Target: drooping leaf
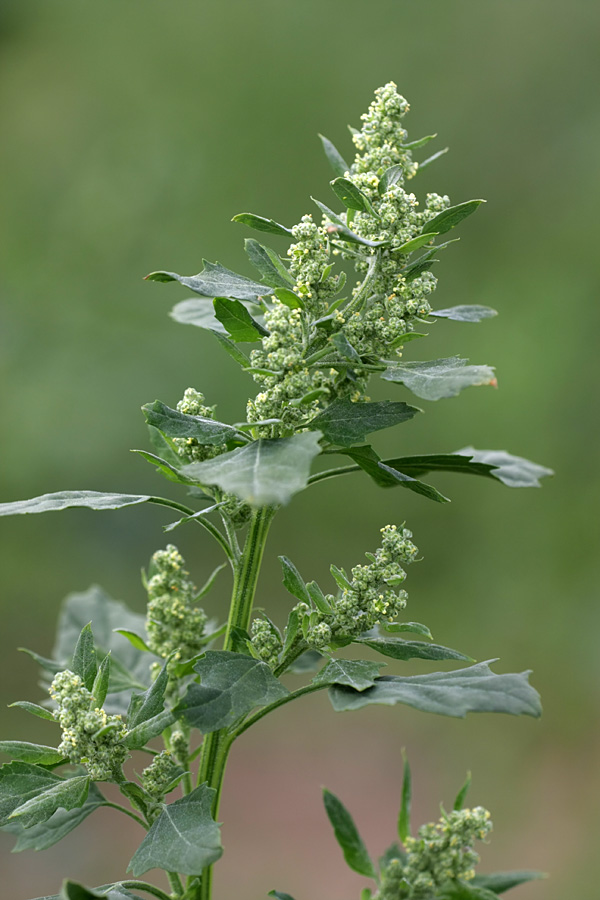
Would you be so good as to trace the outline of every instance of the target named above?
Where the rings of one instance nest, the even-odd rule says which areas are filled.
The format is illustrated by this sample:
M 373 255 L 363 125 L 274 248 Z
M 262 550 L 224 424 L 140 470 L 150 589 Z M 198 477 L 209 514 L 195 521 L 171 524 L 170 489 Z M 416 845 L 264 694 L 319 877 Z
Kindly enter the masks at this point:
M 372 703 L 390 705 L 402 703 L 427 712 L 456 717 L 463 717 L 469 712 L 499 712 L 517 715 L 523 714 L 538 717 L 542 712 L 538 693 L 528 682 L 528 672 L 518 673 L 494 674 L 486 661 L 467 668 L 450 672 L 440 672 L 407 677 L 381 676 L 374 686 L 362 692 L 357 692 L 350 688 L 336 685 L 329 689 L 332 704 L 337 711 L 356 709 Z
M 59 895 L 46 896 L 41 898 L 37 898 L 37 900 L 97 900 L 98 897 L 101 900 L 141 900 L 141 896 L 132 893 L 119 882 L 101 886 L 92 890 L 71 881 L 66 881 L 63 885 L 63 892 Z M 64 893 L 65 889 L 70 892 L 66 894 Z
M 530 881 L 543 879 L 547 877 L 545 873 L 532 870 L 521 870 L 517 871 L 511 871 L 488 874 L 476 875 L 471 883 L 480 888 L 486 889 L 497 895 L 505 892 L 515 887 Z
M 205 444 L 222 445 L 235 436 L 237 432 L 233 426 L 205 417 L 186 414 L 172 408 L 157 400 L 141 407 L 148 424 L 153 426 L 170 438 L 193 438 Z
M 177 281 L 201 296 L 212 298 L 221 297 L 257 302 L 259 298 L 269 293 L 265 286 L 237 274 L 225 268 L 218 263 L 213 263 L 203 260 L 204 267 L 201 272 L 193 276 L 181 276 L 175 273 L 163 272 L 154 272 L 146 276 L 146 280 L 165 282 L 172 281 Z
M 350 868 L 362 875 L 377 880 L 377 876 L 375 868 L 362 839 L 349 812 L 337 797 L 325 788 L 323 793 L 326 812 L 333 827 L 335 836 L 342 850 L 346 862 Z
M 117 509 L 149 501 L 149 496 L 112 493 L 106 493 L 91 491 L 62 491 L 42 495 L 28 500 L 4 503 L 0 503 L 0 515 L 30 514 L 61 510 L 73 507 L 83 507 L 96 510 L 103 509 Z
M 399 660 L 406 660 L 416 658 L 420 659 L 437 660 L 453 659 L 467 661 L 472 661 L 472 658 L 458 651 L 437 644 L 418 641 L 407 641 L 400 639 L 381 637 L 373 638 L 362 637 L 355 639 L 355 643 L 363 644 L 387 657 Z
M 286 556 L 278 556 L 279 560 L 281 564 L 283 573 L 283 584 L 290 594 L 300 600 L 310 605 L 310 597 L 305 582 L 295 566 Z
M 553 470 L 534 463 L 526 459 L 509 454 L 505 451 L 491 450 L 477 450 L 471 447 L 467 447 L 457 451 L 457 455 L 470 456 L 474 464 L 490 465 L 494 467 L 490 475 L 510 487 L 540 487 L 539 478 L 554 475 Z
M 421 231 L 424 233 L 429 233 L 436 232 L 440 234 L 446 233 L 457 225 L 465 218 L 475 212 L 478 207 L 486 201 L 479 199 L 465 202 L 455 206 L 447 208 L 428 221 Z
M 335 174 L 339 176 L 344 177 L 350 168 L 332 142 L 324 136 L 320 134 L 319 135 L 325 154 Z
M 55 748 L 48 746 L 19 741 L 0 741 L 0 752 L 9 755 L 13 760 L 17 760 L 42 766 L 54 766 L 64 761 L 64 756 Z
M 450 502 L 449 498 L 442 494 L 434 487 L 426 483 L 422 482 L 388 466 L 385 463 L 379 462 L 379 469 L 388 473 L 397 481 L 398 485 L 428 498 L 434 501 L 443 503 Z
M 232 358 L 244 369 L 250 367 L 250 359 L 233 341 L 220 331 L 213 329 L 213 333 L 218 342 L 231 358 Z
M 436 400 L 455 396 L 466 387 L 484 385 L 497 385 L 493 369 L 486 365 L 467 365 L 468 360 L 456 356 L 425 362 L 408 362 L 390 366 L 381 376 L 385 380 L 403 384 L 419 397 L 429 400 Z
M 29 701 L 17 701 L 9 704 L 9 708 L 15 707 L 20 708 L 39 718 L 52 721 L 56 721 L 51 710 L 47 709 Z
M 271 250 L 253 239 L 245 239 L 245 246 L 246 252 L 252 264 L 260 274 L 265 284 L 274 288 L 283 288 L 288 289 L 294 284 L 293 280 L 277 255 Z
M 194 668 L 201 678 L 201 684 L 191 683 L 184 697 L 174 709 L 174 713 L 205 734 L 229 726 L 256 707 L 266 705 L 290 693 L 275 677 L 266 663 L 243 654 L 226 651 L 207 651 L 204 657 L 197 662 Z
M 240 300 L 217 297 L 213 300 L 215 315 L 235 342 L 256 342 L 263 336 L 268 335 L 268 331 L 255 319 L 251 316 L 246 307 Z
M 383 462 L 371 446 L 366 446 L 348 448 L 341 451 L 355 461 L 359 467 L 369 475 L 378 486 L 385 488 L 395 487 L 399 486 L 421 494 L 438 502 L 449 502 L 447 498 L 430 485 L 414 478 L 392 466 L 389 461 Z
M 219 826 L 214 820 L 211 812 L 216 791 L 203 784 L 179 800 L 165 806 L 131 860 L 129 868 L 136 878 L 152 868 L 159 868 L 169 871 L 176 871 L 185 875 L 200 875 L 203 869 L 217 861 L 222 854 Z
M 292 236 L 292 231 L 276 222 L 274 220 L 248 213 L 242 213 L 234 216 L 232 221 L 244 224 L 258 231 L 275 234 L 286 237 Z
M 88 795 L 90 780 L 89 774 L 66 779 L 60 779 L 54 784 L 22 803 L 12 811 L 10 818 L 20 820 L 26 828 L 45 822 L 59 809 L 69 810 L 81 807 L 85 802 Z
M 437 896 L 440 900 L 495 900 L 496 896 L 494 893 L 484 888 L 473 885 L 472 881 L 467 882 L 458 880 L 450 882 L 441 888 Z
M 484 319 L 493 317 L 497 315 L 497 311 L 489 307 L 478 305 L 461 305 L 453 307 L 431 311 L 429 315 L 440 318 L 445 318 L 457 321 L 470 322 L 478 322 Z
M 350 180 L 344 177 L 338 177 L 331 182 L 332 189 L 345 206 L 349 209 L 367 213 L 378 218 L 378 216 L 366 194 L 362 191 Z
M 411 772 L 408 760 L 403 750 L 402 752 L 403 760 L 403 778 L 401 798 L 401 806 L 398 819 L 397 829 L 400 840 L 405 844 L 407 839 L 411 834 L 411 828 L 410 824 L 411 816 L 412 784 Z
M 98 898 L 105 900 L 109 895 L 103 892 L 99 893 L 94 890 L 89 889 L 78 883 L 68 880 L 64 880 L 61 892 L 59 896 L 60 900 L 98 900 Z
M 367 402 L 355 402 L 345 399 L 337 399 L 312 419 L 308 426 L 312 429 L 319 429 L 328 441 L 343 446 L 349 446 L 363 440 L 367 434 L 390 427 L 409 420 L 421 410 L 402 402 L 389 401 Z
M 330 659 L 325 666 L 312 680 L 312 684 L 337 684 L 348 685 L 356 690 L 361 691 L 372 686 L 379 675 L 379 670 L 382 664 L 366 661 L 339 659 Z
M 184 473 L 201 484 L 216 485 L 225 491 L 233 493 L 244 501 L 255 507 L 284 504 L 295 494 L 306 486 L 312 461 L 320 451 L 319 443 L 320 432 L 304 432 L 288 438 L 256 441 L 207 461 L 192 463 L 183 467 Z
M 85 625 L 80 634 L 76 644 L 70 668 L 72 669 L 73 673 L 81 678 L 86 688 L 91 691 L 93 687 L 97 672 L 97 663 L 94 639 L 90 622 Z
M 130 630 L 120 628 L 115 630 L 115 632 L 123 636 L 137 649 L 144 652 L 152 652 L 144 639 L 140 635 Z
M 77 827 L 93 812 L 107 802 L 95 785 L 91 783 L 88 796 L 84 804 L 71 810 L 58 809 L 47 821 L 25 829 L 18 819 L 12 820 L 8 829 L 17 835 L 17 840 L 13 852 L 20 852 L 26 850 L 42 851 L 56 844 Z

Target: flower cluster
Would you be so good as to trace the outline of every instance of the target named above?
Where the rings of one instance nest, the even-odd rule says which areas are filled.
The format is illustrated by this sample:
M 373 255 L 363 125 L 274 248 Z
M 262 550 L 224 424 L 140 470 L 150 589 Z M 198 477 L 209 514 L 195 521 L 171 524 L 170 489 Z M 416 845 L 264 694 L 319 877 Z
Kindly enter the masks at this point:
M 281 637 L 273 624 L 268 620 L 261 618 L 257 618 L 253 620 L 251 627 L 251 640 L 253 648 L 258 658 L 265 662 L 272 668 L 277 666 L 279 659 L 279 655 L 282 649 L 282 642 Z
M 148 644 L 151 650 L 164 659 L 174 652 L 176 659 L 188 659 L 200 652 L 207 616 L 202 608 L 192 605 L 197 591 L 184 567 L 184 560 L 175 545 L 168 545 L 166 549 L 158 551 L 152 557 L 150 569 L 150 577 L 147 584 L 148 597 L 147 622 Z
M 165 750 L 157 754 L 149 765 L 142 771 L 141 782 L 143 788 L 154 800 L 159 801 L 174 787 L 174 783 L 178 780 L 181 774 L 181 770 L 170 752 Z
M 366 553 L 369 565 L 358 565 L 351 570 L 351 580 L 338 573 L 338 581 L 342 587 L 340 596 L 327 595 L 325 599 L 333 610 L 330 615 L 314 611 L 308 617 L 305 637 L 308 644 L 316 649 L 325 649 L 334 639 L 342 637 L 356 637 L 384 621 L 393 621 L 406 606 L 407 592 L 394 589 L 406 579 L 406 573 L 402 566 L 415 561 L 418 551 L 412 540 L 412 533 L 406 528 L 399 529 L 394 525 L 388 525 L 381 529 L 382 538 L 381 545 L 374 554 Z
M 492 829 L 490 813 L 482 807 L 472 809 L 456 810 L 442 817 L 437 823 L 429 823 L 421 827 L 416 838 L 408 837 L 405 842 L 407 852 L 405 860 L 392 859 L 384 871 L 378 900 L 429 900 L 437 890 L 457 880 L 470 881 L 475 875 L 474 868 L 479 861 L 479 855 L 471 848 L 475 840 L 484 840 Z
M 223 452 L 224 447 L 202 443 L 194 438 L 174 438 L 173 442 L 179 455 L 188 461 L 204 461 L 212 458 Z M 216 406 L 205 406 L 205 395 L 189 386 L 185 391 L 183 397 L 177 404 L 177 410 L 182 413 L 190 415 L 213 419 L 216 410 Z
M 120 716 L 110 716 L 102 709 L 94 707 L 92 694 L 85 686 L 81 677 L 69 670 L 65 670 L 56 674 L 49 690 L 51 696 L 58 706 L 53 715 L 62 728 L 62 740 L 58 750 L 74 764 L 84 764 L 93 780 L 98 781 L 112 780 L 115 772 L 119 770 L 127 756 L 127 751 L 122 741 L 126 734 L 126 728 Z

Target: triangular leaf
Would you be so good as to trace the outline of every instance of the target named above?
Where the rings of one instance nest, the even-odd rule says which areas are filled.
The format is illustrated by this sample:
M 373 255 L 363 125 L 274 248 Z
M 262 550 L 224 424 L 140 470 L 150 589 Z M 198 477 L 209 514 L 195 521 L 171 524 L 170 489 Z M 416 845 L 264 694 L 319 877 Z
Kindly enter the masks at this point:
M 323 669 L 313 678 L 312 683 L 321 685 L 334 684 L 348 685 L 356 690 L 361 691 L 373 685 L 379 674 L 382 664 L 366 661 L 339 659 L 330 659 Z
M 203 260 L 204 268 L 199 274 L 192 276 L 181 276 L 175 273 L 163 272 L 154 272 L 146 276 L 146 280 L 165 282 L 170 281 L 177 281 L 202 296 L 211 298 L 224 297 L 256 302 L 261 297 L 269 293 L 265 286 L 252 281 L 225 268 L 218 263 L 213 263 Z
M 387 657 L 400 660 L 406 660 L 416 658 L 434 660 L 454 659 L 468 661 L 472 661 L 472 658 L 458 651 L 437 644 L 417 641 L 407 641 L 400 639 L 381 637 L 373 638 L 361 637 L 355 639 L 355 643 L 363 644 Z
M 9 829 L 18 836 L 13 852 L 20 852 L 26 850 L 33 850 L 38 851 L 47 849 L 60 841 L 80 824 L 93 812 L 107 802 L 95 785 L 91 784 L 88 796 L 85 803 L 80 807 L 67 811 L 59 808 L 47 821 L 25 829 L 18 819 L 12 820 Z
M 93 635 L 91 627 L 91 622 L 85 625 L 80 634 L 76 644 L 72 659 L 71 668 L 74 674 L 80 676 L 86 688 L 91 691 L 93 687 L 97 671 L 97 661 Z
M 10 815 L 10 819 L 19 819 L 26 828 L 45 822 L 59 809 L 69 810 L 81 807 L 85 802 L 88 795 L 91 776 L 83 775 L 59 781 L 19 805 Z
M 271 250 L 253 239 L 245 239 L 245 249 L 252 264 L 260 274 L 264 282 L 271 287 L 276 288 L 288 288 L 294 284 L 293 280 L 275 253 Z
M 141 407 L 148 424 L 153 426 L 170 438 L 193 438 L 204 444 L 222 445 L 237 434 L 236 429 L 232 426 L 219 422 L 207 417 L 184 414 L 172 408 L 157 400 Z
M 251 316 L 247 309 L 239 300 L 220 297 L 216 297 L 213 302 L 215 315 L 235 342 L 256 342 L 263 336 L 268 335 L 268 331 L 255 319 Z

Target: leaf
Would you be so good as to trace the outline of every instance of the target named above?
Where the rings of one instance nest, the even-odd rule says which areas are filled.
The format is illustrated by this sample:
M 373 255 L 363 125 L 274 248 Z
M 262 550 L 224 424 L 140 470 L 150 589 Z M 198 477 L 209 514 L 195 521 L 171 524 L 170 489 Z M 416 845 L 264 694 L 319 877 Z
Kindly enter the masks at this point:
M 42 766 L 54 766 L 64 761 L 64 756 L 55 748 L 48 746 L 19 741 L 0 741 L 0 753 L 4 753 L 8 755 L 13 759 Z
M 339 176 L 345 176 L 348 171 L 349 173 L 350 168 L 332 142 L 324 136 L 320 134 L 319 135 L 325 154 L 334 172 Z
M 269 291 L 265 290 L 265 286 L 237 274 L 225 268 L 218 263 L 213 263 L 203 260 L 204 269 L 195 276 L 181 276 L 175 273 L 163 272 L 154 272 L 146 276 L 146 280 L 166 282 L 171 281 L 177 281 L 201 296 L 212 298 L 221 297 L 257 302 L 260 297 L 268 295 Z
M 466 779 L 463 785 L 458 793 L 453 805 L 453 810 L 458 811 L 462 809 L 469 789 L 471 784 L 471 773 L 468 771 Z
M 184 414 L 172 408 L 157 400 L 141 407 L 148 424 L 156 428 L 168 437 L 173 438 L 193 438 L 204 444 L 221 445 L 236 436 L 237 432 L 234 427 L 206 417 Z
M 490 473 L 492 477 L 496 478 L 509 487 L 541 487 L 539 479 L 554 474 L 553 470 L 534 463 L 526 459 L 509 454 L 505 451 L 485 450 L 477 450 L 471 447 L 467 447 L 457 451 L 458 455 L 470 456 L 474 464 L 478 463 L 495 467 Z
M 486 365 L 467 365 L 467 361 L 456 356 L 425 362 L 408 362 L 389 367 L 381 376 L 385 380 L 403 384 L 419 397 L 429 400 L 436 400 L 456 396 L 460 391 L 469 386 L 490 385 L 497 386 L 493 368 Z
M 429 220 L 423 228 L 421 233 L 431 233 L 436 232 L 440 234 L 446 233 L 457 225 L 465 218 L 475 212 L 480 205 L 486 201 L 479 199 L 465 202 L 455 206 L 447 208 Z
M 289 894 L 275 890 L 271 890 L 267 895 L 273 897 L 277 900 L 295 900 Z
M 538 871 L 530 870 L 519 870 L 513 871 L 502 872 L 485 875 L 476 875 L 471 883 L 478 887 L 487 889 L 495 894 L 500 894 L 522 884 L 527 882 L 547 878 L 546 874 Z
M 223 349 L 229 354 L 244 370 L 250 366 L 250 359 L 246 354 L 242 352 L 240 348 L 223 333 L 217 329 L 212 329 L 214 335 Z
M 129 869 L 136 878 L 155 867 L 188 875 L 200 875 L 203 869 L 219 859 L 223 851 L 220 839 L 219 825 L 214 821 L 211 813 L 216 791 L 204 784 L 182 798 L 164 807 L 130 862 Z
M 397 469 L 414 477 L 419 477 L 430 472 L 444 471 L 492 477 L 494 467 L 473 461 L 467 454 L 465 449 L 465 456 L 461 453 L 420 455 L 394 458 L 385 460 L 384 465 L 389 468 Z
M 178 460 L 178 468 L 152 453 L 142 450 L 134 449 L 130 451 L 137 454 L 142 458 L 151 464 L 155 466 L 155 471 L 159 472 L 169 480 L 176 483 L 189 485 L 193 483 L 183 476 L 179 467 L 183 463 L 180 457 Z
M 226 651 L 207 651 L 205 655 L 193 668 L 201 676 L 201 684 L 191 683 L 184 697 L 174 709 L 175 714 L 183 718 L 191 725 L 205 734 L 230 726 L 257 706 L 263 706 L 288 695 L 289 691 L 275 678 L 267 664 L 243 654 Z
M 164 710 L 164 697 L 169 678 L 167 666 L 170 658 L 163 664 L 161 671 L 145 693 L 134 693 L 131 698 L 127 719 L 128 728 L 132 729 L 154 717 Z
M 59 900 L 97 900 L 97 898 L 103 898 L 103 900 L 109 896 L 104 893 L 100 894 L 79 884 L 69 880 L 64 880 Z
M 364 439 L 367 434 L 390 427 L 409 420 L 421 410 L 402 402 L 389 401 L 367 402 L 355 402 L 345 399 L 337 399 L 310 421 L 308 428 L 319 429 L 328 441 L 343 446 L 349 446 Z
M 149 501 L 149 496 L 97 492 L 93 491 L 63 491 L 54 493 L 45 494 L 28 500 L 4 503 L 0 503 L 0 515 L 28 514 L 62 510 L 73 507 L 83 507 L 96 510 L 103 509 L 117 509 Z
M 538 692 L 528 684 L 528 672 L 495 675 L 490 669 L 486 661 L 470 667 L 450 672 L 440 672 L 407 677 L 381 676 L 374 686 L 362 692 L 355 691 L 348 687 L 334 686 L 329 689 L 330 698 L 335 711 L 355 709 L 374 703 L 388 705 L 402 703 L 427 712 L 456 717 L 463 717 L 469 712 L 500 712 L 515 715 L 528 715 L 536 717 L 542 713 Z
M 342 332 L 336 332 L 331 338 L 331 342 L 343 358 L 358 365 L 362 364 L 361 357 Z
M 429 315 L 435 317 L 441 317 L 457 321 L 470 322 L 478 322 L 484 319 L 493 317 L 497 315 L 497 311 L 489 307 L 478 305 L 461 305 L 453 307 L 431 311 Z
M 245 239 L 245 248 L 250 261 L 260 274 L 264 282 L 271 287 L 276 288 L 288 288 L 294 284 L 293 280 L 276 254 L 253 239 Z
M 323 793 L 326 812 L 333 827 L 335 836 L 342 850 L 346 862 L 350 868 L 362 875 L 377 880 L 375 868 L 366 848 L 349 813 L 338 798 L 325 788 Z
M 62 783 L 63 779 L 43 767 L 23 762 L 17 761 L 0 766 L 0 825 L 5 825 L 14 810 L 24 803 L 57 784 Z
M 426 159 L 422 162 L 418 164 L 418 172 L 428 167 L 432 163 L 443 155 L 448 152 L 449 148 L 447 147 L 439 151 L 438 151 L 431 156 Z
M 391 466 L 387 460 L 384 464 L 372 447 L 367 445 L 362 447 L 354 447 L 340 451 L 355 461 L 375 482 L 379 486 L 385 488 L 400 486 L 426 496 L 430 499 L 440 502 L 449 502 L 447 498 L 430 485 L 413 478 Z
M 400 840 L 405 844 L 407 839 L 411 834 L 410 824 L 412 788 L 411 773 L 409 763 L 404 751 L 402 751 L 403 761 L 403 777 L 401 801 L 401 807 L 398 820 L 397 829 Z
M 52 711 L 29 701 L 17 701 L 9 704 L 9 708 L 15 707 L 23 709 L 35 716 L 46 720 L 55 721 Z
M 288 591 L 293 596 L 309 605 L 310 605 L 310 596 L 304 581 L 294 564 L 286 556 L 279 556 L 278 558 L 281 564 L 283 572 L 283 582 L 284 586 Z
M 216 297 L 213 302 L 216 317 L 224 326 L 226 330 L 235 342 L 254 342 L 260 340 L 261 336 L 268 335 L 268 331 L 256 320 L 252 317 L 245 306 L 239 300 Z
M 422 482 L 392 468 L 380 462 L 379 469 L 391 474 L 400 486 L 427 497 L 433 501 L 445 503 L 450 502 L 449 498 L 442 494 L 434 487 L 426 483 Z
M 338 238 L 344 241 L 374 248 L 382 246 L 388 242 L 384 241 L 373 241 L 363 238 L 352 231 L 341 218 L 324 204 L 314 198 L 311 198 L 326 217 L 331 221 L 331 225 L 325 225 L 327 233 L 333 238 Z
M 313 672 L 321 662 L 323 658 L 322 654 L 315 650 L 308 650 L 304 652 L 290 664 L 286 671 L 293 674 L 303 674 Z
M 442 888 L 437 895 L 438 900 L 495 900 L 496 895 L 484 888 L 474 886 L 473 882 L 457 881 L 452 881 Z
M 288 503 L 293 495 L 306 487 L 312 460 L 320 453 L 319 440 L 321 436 L 319 432 L 304 432 L 288 438 L 256 441 L 207 461 L 192 463 L 183 467 L 184 473 L 203 485 L 216 485 L 225 491 L 233 493 L 244 501 L 255 507 Z
M 409 254 L 432 241 L 437 234 L 435 233 L 427 234 L 418 236 L 397 247 L 392 248 L 392 252 L 396 253 Z
M 144 652 L 152 652 L 143 638 L 135 632 L 125 629 L 114 629 L 115 632 L 123 636 L 137 649 Z
M 18 818 L 26 828 L 45 822 L 59 809 L 69 810 L 80 807 L 84 804 L 88 794 L 90 782 L 90 775 L 83 775 L 59 781 L 24 802 L 14 809 L 10 816 L 11 819 Z
M 170 312 L 170 317 L 180 324 L 188 324 L 226 336 L 227 332 L 221 322 L 217 319 L 212 303 L 207 299 L 200 300 L 195 298 L 190 298 L 176 304 Z
M 275 296 L 283 303 L 291 309 L 299 308 L 304 310 L 304 303 L 302 299 L 296 295 L 293 291 L 286 288 L 277 288 L 275 291 Z
M 275 234 L 287 237 L 292 236 L 292 231 L 276 222 L 272 219 L 268 219 L 263 217 L 248 213 L 242 213 L 234 216 L 232 221 L 244 224 L 259 231 Z
M 93 687 L 97 671 L 97 662 L 93 635 L 90 622 L 84 626 L 81 632 L 76 644 L 72 659 L 71 668 L 74 674 L 80 676 L 86 688 L 91 691 Z
M 420 623 L 412 622 L 407 622 L 405 623 L 390 623 L 382 626 L 386 632 L 395 633 L 405 632 L 422 634 L 432 640 L 432 635 L 430 630 L 427 626 Z
M 15 831 L 18 836 L 13 852 L 21 852 L 25 850 L 41 851 L 49 848 L 57 843 L 77 827 L 93 812 L 107 802 L 95 785 L 91 784 L 88 796 L 85 803 L 80 807 L 67 811 L 59 808 L 47 821 L 25 829 L 16 819 L 11 822 L 10 829 Z
M 325 666 L 312 680 L 312 684 L 338 684 L 347 685 L 359 691 L 364 690 L 374 684 L 382 664 L 373 662 L 341 659 L 330 659 Z
M 381 637 L 371 638 L 355 638 L 355 643 L 363 644 L 387 657 L 400 660 L 406 660 L 416 658 L 420 659 L 437 660 L 452 659 L 468 661 L 473 661 L 471 657 L 452 649 L 437 644 L 417 641 L 407 641 L 399 639 Z
M 344 177 L 339 177 L 330 182 L 332 189 L 345 206 L 349 209 L 367 213 L 379 219 L 379 217 L 367 196 L 350 180 Z
M 388 191 L 392 187 L 396 184 L 402 182 L 404 178 L 404 166 L 401 164 L 397 164 L 386 169 L 379 180 L 378 189 L 379 194 L 382 195 Z
M 149 741 L 163 733 L 166 729 L 172 725 L 175 720 L 174 716 L 170 710 L 164 710 L 151 718 L 144 721 L 137 725 L 128 732 L 123 742 L 128 749 L 134 750 L 143 748 Z

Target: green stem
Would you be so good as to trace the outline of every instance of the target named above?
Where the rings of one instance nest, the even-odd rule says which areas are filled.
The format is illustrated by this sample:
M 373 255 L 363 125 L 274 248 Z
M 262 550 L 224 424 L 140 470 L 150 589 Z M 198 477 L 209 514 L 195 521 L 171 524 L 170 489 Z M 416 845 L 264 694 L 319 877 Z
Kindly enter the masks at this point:
M 287 695 L 260 709 L 235 729 L 230 735 L 230 741 L 232 742 L 254 724 L 268 714 L 278 708 L 300 697 L 329 687 L 331 685 L 323 683 L 324 684 L 311 684 L 303 687 L 291 692 Z
M 159 888 L 145 882 L 133 880 L 128 880 L 119 882 L 119 885 L 126 889 L 139 890 L 152 895 L 160 900 L 172 900 L 171 897 Z
M 144 828 L 147 832 L 148 827 L 141 817 L 137 816 L 135 813 L 120 805 L 112 802 L 107 801 L 104 805 L 111 808 L 115 809 L 123 813 L 131 818 Z
M 269 528 L 275 512 L 273 508 L 265 507 L 254 510 L 242 553 L 235 566 L 233 588 L 226 633 L 223 647 L 224 651 L 231 651 L 234 645 L 234 628 L 240 628 L 248 631 L 259 573 Z M 213 806 L 213 817 L 217 819 L 223 779 L 228 755 L 233 739 L 224 729 L 206 734 L 203 742 L 198 775 L 198 784 L 205 783 L 216 791 Z M 198 900 L 210 900 L 212 884 L 212 867 L 207 867 L 202 874 Z
M 167 872 L 167 875 L 170 885 L 177 897 L 182 897 L 185 891 L 184 886 L 180 877 L 176 872 Z
M 233 559 L 233 552 L 226 539 L 217 527 L 207 520 L 201 517 L 197 517 L 193 520 L 210 533 L 219 544 L 231 562 Z M 176 502 L 162 498 L 156 497 L 149 497 L 148 502 L 167 507 L 182 513 L 187 516 L 194 516 L 196 511 Z

